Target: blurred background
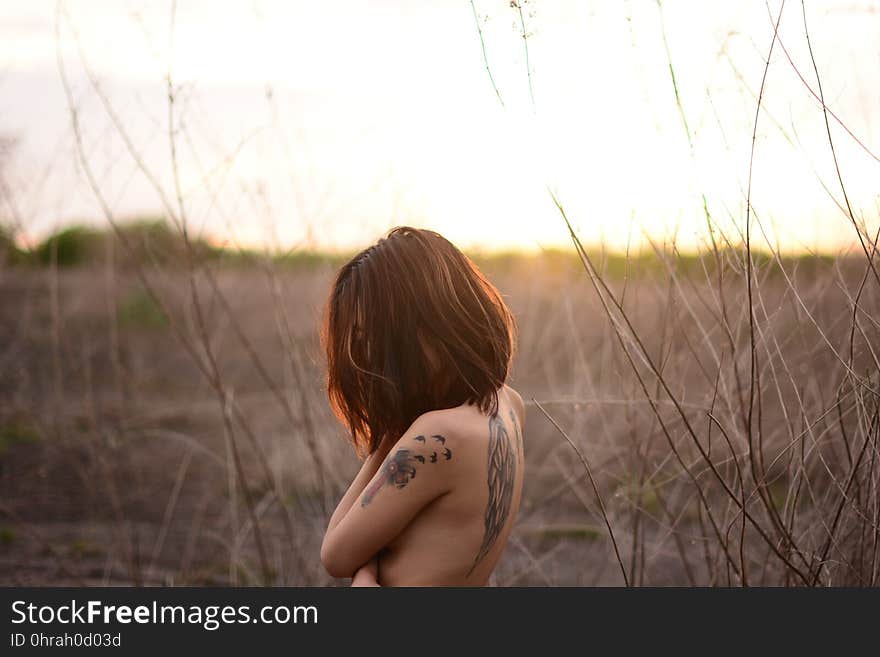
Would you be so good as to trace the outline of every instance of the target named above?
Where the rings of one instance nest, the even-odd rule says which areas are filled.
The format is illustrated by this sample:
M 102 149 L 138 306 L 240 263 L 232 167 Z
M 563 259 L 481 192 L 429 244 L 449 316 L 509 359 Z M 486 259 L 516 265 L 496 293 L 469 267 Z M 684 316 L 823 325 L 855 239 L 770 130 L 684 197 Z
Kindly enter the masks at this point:
M 335 268 L 399 223 L 438 230 L 468 252 L 500 288 L 517 316 L 521 338 L 511 382 L 528 402 L 526 498 L 494 585 L 681 584 L 876 585 L 880 568 L 878 291 L 880 57 L 880 10 L 872 2 L 572 1 L 276 2 L 0 1 L 0 584 L 333 584 L 317 558 L 323 527 L 358 463 L 327 406 L 317 328 Z

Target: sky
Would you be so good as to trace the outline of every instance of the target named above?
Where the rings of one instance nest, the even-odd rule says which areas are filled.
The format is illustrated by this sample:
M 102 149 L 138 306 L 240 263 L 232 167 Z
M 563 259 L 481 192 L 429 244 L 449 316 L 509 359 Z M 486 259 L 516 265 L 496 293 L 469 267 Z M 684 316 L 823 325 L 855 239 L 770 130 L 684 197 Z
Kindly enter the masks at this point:
M 0 135 L 15 139 L 15 148 L 3 164 L 0 215 L 17 224 L 23 239 L 32 241 L 70 222 L 107 223 L 87 170 L 115 219 L 163 215 L 185 221 L 190 230 L 229 245 L 293 248 L 352 248 L 372 241 L 393 225 L 406 224 L 436 229 L 462 246 L 489 250 L 553 248 L 570 241 L 550 193 L 556 194 L 583 241 L 625 251 L 674 241 L 683 251 L 706 247 L 708 210 L 717 237 L 742 240 L 751 160 L 752 241 L 790 252 L 836 252 L 856 245 L 856 231 L 845 207 L 848 200 L 857 224 L 873 232 L 880 218 L 880 6 L 867 0 L 828 0 L 784 3 L 755 127 L 757 99 L 781 1 L 615 0 L 432 0 L 236 1 L 0 0 Z M 806 33 L 826 103 L 837 162 L 835 167 Z

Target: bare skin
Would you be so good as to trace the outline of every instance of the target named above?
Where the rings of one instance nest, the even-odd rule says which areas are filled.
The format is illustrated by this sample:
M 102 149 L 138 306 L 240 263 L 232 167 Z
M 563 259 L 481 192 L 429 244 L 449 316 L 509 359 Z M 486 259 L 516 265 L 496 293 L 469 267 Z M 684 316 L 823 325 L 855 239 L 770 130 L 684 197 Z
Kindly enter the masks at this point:
M 522 399 L 514 390 L 506 386 L 499 391 L 499 412 L 491 418 L 470 404 L 423 414 L 395 444 L 385 444 L 368 458 L 332 517 L 322 547 L 322 559 L 330 574 L 341 577 L 353 576 L 352 586 L 485 586 L 506 544 L 520 504 L 524 467 L 522 432 L 525 415 Z

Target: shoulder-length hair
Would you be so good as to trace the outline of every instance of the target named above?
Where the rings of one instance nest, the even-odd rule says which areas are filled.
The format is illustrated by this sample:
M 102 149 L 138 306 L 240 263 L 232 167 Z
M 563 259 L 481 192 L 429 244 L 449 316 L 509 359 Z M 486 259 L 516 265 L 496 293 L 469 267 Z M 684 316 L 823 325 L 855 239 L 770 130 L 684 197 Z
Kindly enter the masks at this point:
M 332 409 L 350 433 L 350 437 L 359 455 L 372 454 L 386 437 L 395 439 L 402 435 L 421 413 L 471 402 L 486 413 L 498 412 L 498 391 L 506 382 L 515 343 L 515 321 L 500 294 L 467 256 L 437 232 L 407 227 L 396 227 L 374 245 L 357 254 L 339 270 L 325 310 L 322 339 L 327 361 L 327 388 Z

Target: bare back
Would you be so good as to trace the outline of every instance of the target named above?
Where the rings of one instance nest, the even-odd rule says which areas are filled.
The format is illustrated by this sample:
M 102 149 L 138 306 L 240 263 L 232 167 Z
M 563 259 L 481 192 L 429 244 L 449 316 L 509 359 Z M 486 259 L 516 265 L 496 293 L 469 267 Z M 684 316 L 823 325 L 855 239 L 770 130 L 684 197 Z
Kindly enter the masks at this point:
M 499 392 L 498 414 L 490 417 L 469 405 L 431 412 L 444 428 L 444 434 L 427 437 L 429 458 L 448 459 L 449 491 L 426 506 L 380 554 L 379 581 L 382 586 L 478 586 L 485 585 L 506 544 L 520 505 L 524 468 L 523 434 L 524 408 L 519 395 L 506 385 Z

